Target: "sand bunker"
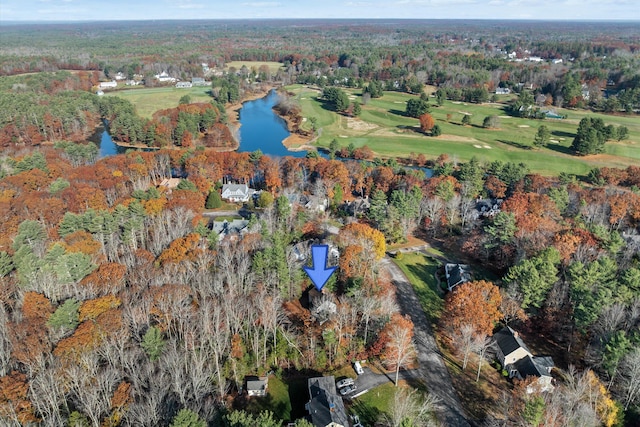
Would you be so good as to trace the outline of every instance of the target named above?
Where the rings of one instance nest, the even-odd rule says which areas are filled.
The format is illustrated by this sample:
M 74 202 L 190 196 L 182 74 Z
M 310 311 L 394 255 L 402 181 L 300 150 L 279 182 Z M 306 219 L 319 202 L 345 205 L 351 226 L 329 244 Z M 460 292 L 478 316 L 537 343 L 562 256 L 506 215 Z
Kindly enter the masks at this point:
M 457 101 L 452 101 L 453 104 L 461 104 L 461 102 Z
M 378 126 L 374 124 L 368 123 L 358 119 L 351 118 L 347 118 L 347 126 L 349 129 L 353 129 L 363 131 L 373 130 L 378 128 Z
M 528 128 L 531 126 L 527 125 L 518 125 L 519 128 Z
M 487 145 L 483 145 L 483 148 L 487 149 L 491 149 L 492 147 Z
M 498 117 L 505 119 L 509 119 L 513 117 L 509 116 L 502 115 Z
M 478 144 L 477 144 L 472 145 L 476 148 L 481 148 L 479 149 L 484 148 L 482 146 Z
M 393 101 L 393 103 L 398 104 L 404 104 L 407 102 L 399 101 Z
M 559 144 L 559 141 L 554 139 L 553 139 L 548 140 L 552 143 Z
M 344 135 L 339 135 L 340 138 L 348 138 L 348 136 Z
M 467 112 L 459 111 L 458 112 L 458 113 L 465 115 L 471 116 L 472 114 Z

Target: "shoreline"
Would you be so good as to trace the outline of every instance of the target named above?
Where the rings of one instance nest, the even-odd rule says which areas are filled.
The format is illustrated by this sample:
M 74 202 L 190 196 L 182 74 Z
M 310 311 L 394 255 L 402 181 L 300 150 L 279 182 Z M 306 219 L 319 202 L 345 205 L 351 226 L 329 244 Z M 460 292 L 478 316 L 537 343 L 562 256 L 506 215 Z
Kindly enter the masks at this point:
M 282 145 L 288 150 L 293 152 L 308 151 L 318 151 L 316 146 L 310 145 L 317 137 L 305 135 L 298 131 L 294 130 L 295 126 L 289 117 L 281 115 L 277 110 L 273 109 L 274 114 L 281 118 L 286 122 L 287 131 L 291 134 L 281 141 Z M 225 107 L 229 118 L 229 126 L 232 126 L 236 132 L 240 129 L 241 125 L 239 121 L 239 111 L 243 106 L 244 103 L 260 99 L 266 97 L 273 90 L 277 90 L 283 86 L 274 85 L 270 85 L 265 89 L 250 94 L 246 96 L 240 101 Z M 238 141 L 238 147 L 234 149 L 218 150 L 221 151 L 236 151 L 240 146 Z

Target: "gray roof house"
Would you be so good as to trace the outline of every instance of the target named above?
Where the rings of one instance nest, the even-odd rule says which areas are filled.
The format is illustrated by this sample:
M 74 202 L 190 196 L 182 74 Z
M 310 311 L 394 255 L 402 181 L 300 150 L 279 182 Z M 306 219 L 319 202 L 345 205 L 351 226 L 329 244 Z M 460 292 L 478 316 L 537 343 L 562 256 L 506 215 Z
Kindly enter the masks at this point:
M 211 225 L 211 229 L 218 234 L 218 237 L 220 241 L 229 236 L 236 236 L 244 234 L 247 230 L 249 222 L 248 220 L 240 219 L 235 219 L 230 222 L 226 220 L 222 221 L 214 221 Z
M 255 191 L 247 186 L 246 184 L 224 184 L 222 188 L 221 198 L 234 202 L 247 202 L 251 196 Z
M 470 270 L 468 265 L 462 264 L 445 264 L 445 274 L 447 282 L 447 288 L 450 292 L 455 287 L 466 282 L 471 281 L 471 275 Z
M 321 325 L 331 318 L 337 311 L 337 306 L 330 294 L 319 291 L 312 287 L 308 294 L 310 311 L 312 315 Z
M 532 354 L 517 332 L 508 326 L 495 333 L 493 337 L 497 348 L 496 355 L 502 366 L 509 374 L 510 378 L 514 377 L 521 379 L 531 376 L 538 378 L 537 385 L 541 391 L 548 391 L 553 389 L 551 371 L 554 366 L 553 360 L 549 357 L 537 357 Z M 526 389 L 529 392 L 533 391 L 530 386 Z
M 266 396 L 268 387 L 268 377 L 260 377 L 250 376 L 246 378 L 246 389 L 248 396 L 257 396 L 261 397 Z
M 344 405 L 342 399 L 336 392 L 335 380 L 333 376 L 327 376 L 323 377 L 308 378 L 308 385 L 310 400 L 305 406 L 310 416 L 312 424 L 316 427 L 348 427 L 349 423 Z

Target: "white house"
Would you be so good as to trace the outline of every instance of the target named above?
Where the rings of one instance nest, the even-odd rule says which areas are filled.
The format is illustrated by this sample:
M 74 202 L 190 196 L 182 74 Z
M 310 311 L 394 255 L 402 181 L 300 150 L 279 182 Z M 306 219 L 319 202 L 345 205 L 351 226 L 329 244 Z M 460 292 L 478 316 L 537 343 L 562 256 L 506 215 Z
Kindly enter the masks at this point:
M 495 89 L 495 94 L 501 95 L 510 94 L 511 92 L 510 88 L 505 88 L 499 87 Z
M 161 73 L 154 76 L 159 82 L 167 82 L 174 83 L 178 80 L 176 78 L 169 76 L 169 74 L 165 71 L 161 72 Z
M 124 80 L 126 79 L 126 75 L 124 73 L 120 72 L 118 72 L 114 77 L 116 81 Z
M 210 82 L 205 81 L 205 79 L 201 77 L 193 77 L 191 80 L 192 85 L 195 86 L 206 86 L 210 84 Z
M 247 186 L 246 184 L 224 184 L 222 188 L 221 198 L 233 202 L 247 202 L 251 196 L 255 191 Z
M 554 64 L 561 64 L 563 63 L 563 59 L 553 59 L 552 62 Z
M 117 82 L 114 80 L 113 80 L 109 82 L 100 82 L 99 84 L 99 88 L 101 89 L 116 88 L 117 86 Z
M 177 82 L 175 86 L 177 88 L 191 88 L 193 83 L 185 81 L 180 81 L 182 82 Z
M 530 376 L 537 377 L 537 387 L 542 391 L 549 391 L 553 389 L 551 371 L 554 366 L 553 360 L 549 357 L 539 357 L 533 356 L 528 348 L 520 337 L 518 333 L 509 327 L 505 327 L 493 336 L 497 349 L 496 356 L 503 367 L 509 374 L 510 378 L 524 379 Z M 527 391 L 530 392 L 534 389 L 528 388 Z
M 254 396 L 263 397 L 267 395 L 268 383 L 268 377 L 246 377 L 246 389 L 248 396 Z

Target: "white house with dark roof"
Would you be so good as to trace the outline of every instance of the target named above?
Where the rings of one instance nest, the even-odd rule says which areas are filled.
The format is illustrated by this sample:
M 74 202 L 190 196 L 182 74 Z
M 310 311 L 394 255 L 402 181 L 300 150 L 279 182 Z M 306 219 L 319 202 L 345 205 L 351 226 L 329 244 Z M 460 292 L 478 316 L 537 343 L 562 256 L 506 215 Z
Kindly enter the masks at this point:
M 349 427 L 349 423 L 344 405 L 342 399 L 336 392 L 335 378 L 331 376 L 308 378 L 308 387 L 310 400 L 305 406 L 310 416 L 312 424 L 316 427 Z
M 221 198 L 233 202 L 247 202 L 252 195 L 256 191 L 248 187 L 246 184 L 224 184 L 222 188 Z
M 248 396 L 252 396 L 263 397 L 267 395 L 268 385 L 268 377 L 248 376 L 250 377 L 246 377 L 246 390 Z
M 538 377 L 537 384 L 541 391 L 549 391 L 553 389 L 551 371 L 554 366 L 553 360 L 549 357 L 534 357 L 528 348 L 517 332 L 507 326 L 495 334 L 493 338 L 496 343 L 496 356 L 503 367 L 509 374 L 510 378 L 524 379 L 529 376 Z M 528 388 L 528 392 L 533 391 Z

